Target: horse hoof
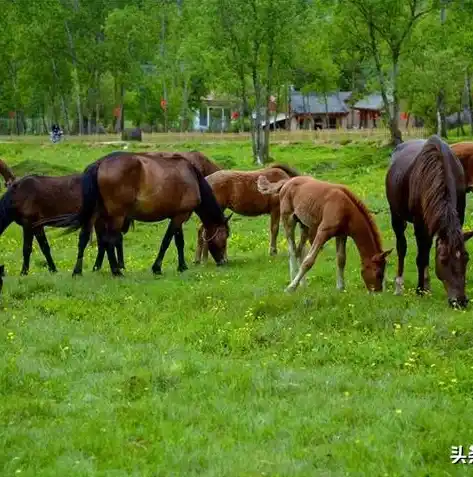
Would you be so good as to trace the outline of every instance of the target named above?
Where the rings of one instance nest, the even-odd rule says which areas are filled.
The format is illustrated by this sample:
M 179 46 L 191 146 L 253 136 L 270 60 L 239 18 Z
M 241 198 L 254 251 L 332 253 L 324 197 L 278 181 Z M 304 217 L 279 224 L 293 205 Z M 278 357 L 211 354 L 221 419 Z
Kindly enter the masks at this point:
M 419 286 L 416 290 L 416 294 L 419 296 L 424 296 L 428 294 L 429 292 L 430 291 L 424 288 L 419 288 Z
M 57 268 L 51 268 L 49 269 L 50 273 L 57 273 L 58 269 L 57 271 Z
M 288 286 L 285 290 L 285 293 L 293 293 L 295 291 L 295 287 Z
M 270 256 L 276 256 L 277 254 L 277 250 L 275 249 L 271 249 L 269 253 Z
M 122 278 L 124 277 L 123 273 L 119 270 L 115 270 L 117 271 L 113 271 L 112 274 L 113 277 Z
M 152 272 L 155 276 L 159 276 L 162 275 L 162 272 L 160 268 L 158 269 L 153 268 L 152 271 Z
M 27 276 L 28 274 L 28 270 L 22 270 L 20 273 L 21 276 Z
M 101 269 L 101 267 L 98 267 L 94 266 L 93 268 L 93 272 L 100 271 Z
M 73 277 L 82 276 L 82 271 L 80 271 L 74 270 L 72 275 Z
M 182 272 L 181 273 L 187 270 L 188 270 L 188 268 L 186 264 L 185 264 L 181 266 L 178 266 L 178 272 Z

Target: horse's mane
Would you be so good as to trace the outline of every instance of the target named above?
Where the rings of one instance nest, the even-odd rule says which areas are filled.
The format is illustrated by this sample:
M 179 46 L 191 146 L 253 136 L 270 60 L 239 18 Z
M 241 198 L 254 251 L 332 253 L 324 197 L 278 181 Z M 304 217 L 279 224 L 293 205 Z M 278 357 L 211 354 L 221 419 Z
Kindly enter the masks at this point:
M 185 162 L 194 174 L 197 180 L 201 197 L 201 201 L 195 210 L 196 213 L 202 221 L 205 226 L 210 223 L 216 225 L 221 225 L 225 224 L 225 217 L 223 211 L 216 198 L 211 187 L 204 176 L 196 166 L 182 156 L 178 155 Z
M 373 218 L 365 204 L 357 197 L 346 187 L 344 185 L 340 186 L 343 191 L 349 198 L 359 211 L 363 215 L 370 226 L 376 247 L 380 250 L 382 249 L 382 245 L 380 233 L 378 228 Z
M 279 169 L 283 171 L 291 177 L 295 177 L 300 175 L 300 173 L 295 169 L 285 164 L 277 163 L 273 163 L 275 164 L 271 164 L 266 168 L 270 169 L 271 168 L 275 168 Z
M 409 185 L 409 207 L 412 211 L 416 205 L 420 206 L 430 235 L 437 233 L 443 238 L 447 239 L 453 244 L 461 239 L 461 228 L 456 208 L 456 187 L 450 161 L 456 159 L 449 147 L 437 136 L 432 136 L 425 144 L 415 159 L 411 173 Z

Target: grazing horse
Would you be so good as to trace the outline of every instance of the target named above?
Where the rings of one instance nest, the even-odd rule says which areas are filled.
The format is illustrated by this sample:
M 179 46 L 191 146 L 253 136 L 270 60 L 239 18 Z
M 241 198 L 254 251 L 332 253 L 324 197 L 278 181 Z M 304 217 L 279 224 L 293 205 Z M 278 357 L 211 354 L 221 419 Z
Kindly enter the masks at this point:
M 224 264 L 227 239 L 229 234 L 228 219 L 224 215 L 216 200 L 212 190 L 199 170 L 180 154 L 164 157 L 122 152 L 123 153 L 109 155 L 90 165 L 84 172 L 82 186 L 83 201 L 79 213 L 53 219 L 45 222 L 68 227 L 70 231 L 80 229 L 77 262 L 72 275 L 78 275 L 82 273 L 83 254 L 89 239 L 92 224 L 96 216 L 106 224 L 102 239 L 106 249 L 112 274 L 118 276 L 122 275 L 117 263 L 113 247 L 126 218 L 148 222 L 162 221 L 167 218 L 171 219 L 152 269 L 153 273 L 160 274 L 163 259 L 173 237 L 175 242 L 178 254 L 178 271 L 183 271 L 187 269 L 184 256 L 184 238 L 182 227 L 194 210 L 204 225 L 206 233 L 209 238 L 209 250 L 217 265 Z
M 473 142 L 468 142 L 464 141 L 466 142 L 461 142 L 450 145 L 451 150 L 452 150 L 460 161 L 463 167 L 465 176 L 466 188 L 466 192 L 470 192 L 473 191 Z
M 192 164 L 200 171 L 202 175 L 207 176 L 221 169 L 219 165 L 212 161 L 199 151 L 187 151 L 185 152 L 180 152 L 178 158 L 181 156 L 188 160 Z M 175 158 L 175 153 L 171 152 L 136 152 L 141 156 L 152 158 L 157 157 L 171 159 Z M 101 269 L 105 254 L 105 246 L 99 245 L 98 254 L 93 269 L 95 271 Z M 118 155 L 129 154 L 122 151 L 118 151 L 106 157 L 113 155 Z M 120 257 L 118 257 L 119 266 L 123 261 L 123 249 L 121 249 L 121 261 L 120 263 Z M 120 251 L 117 248 L 117 253 Z M 100 241 L 99 235 L 98 240 Z
M 337 274 L 337 289 L 344 289 L 344 272 L 346 261 L 346 247 L 347 237 L 352 237 L 360 254 L 362 267 L 361 274 L 367 288 L 371 291 L 382 291 L 386 259 L 392 250 L 383 251 L 379 231 L 365 205 L 345 186 L 321 181 L 308 176 L 301 176 L 282 180 L 276 183 L 270 183 L 266 177 L 260 176 L 258 180 L 258 189 L 263 194 L 274 194 L 279 193 L 280 211 L 288 244 L 290 273 L 291 282 L 285 291 L 294 291 L 314 263 L 319 252 L 327 241 L 336 236 Z M 296 251 L 295 238 L 295 228 L 298 222 L 302 229 L 300 244 Z M 307 255 L 303 257 L 304 244 L 308 239 L 312 245 Z M 296 275 L 297 260 L 299 260 L 300 267 Z
M 436 274 L 445 287 L 450 305 L 463 307 L 467 305 L 468 300 L 465 294 L 465 274 L 468 257 L 464 244 L 473 234 L 473 232 L 463 233 L 462 229 L 465 211 L 465 182 L 463 168 L 447 144 L 435 135 L 426 140 L 411 140 L 397 146 L 392 154 L 391 163 L 386 178 L 386 192 L 390 207 L 392 227 L 396 236 L 396 245 L 398 257 L 398 268 L 395 283 L 395 294 L 401 294 L 403 285 L 404 261 L 407 249 L 405 230 L 408 222 L 413 223 L 418 250 L 416 262 L 418 270 L 417 294 L 422 294 L 430 288 L 429 269 L 429 256 L 434 236 L 436 236 Z
M 43 225 L 36 225 L 39 221 L 60 215 L 75 213 L 81 208 L 81 181 L 82 175 L 76 174 L 65 176 L 45 176 L 29 175 L 13 181 L 4 195 L 0 200 L 0 236 L 13 221 L 23 228 L 23 260 L 21 275 L 28 275 L 33 243 L 35 237 L 46 260 L 49 271 L 56 273 L 57 269 L 52 256 Z M 117 242 L 116 246 L 119 264 L 120 268 L 124 268 L 123 247 L 123 239 L 120 233 L 120 238 Z M 103 247 L 99 239 L 101 227 L 100 222 L 96 222 L 96 227 L 98 247 L 98 262 Z M 123 233 L 128 231 L 131 222 L 127 221 L 124 226 Z
M 265 176 L 269 181 L 274 182 L 300 175 L 297 171 L 283 164 L 274 164 L 264 169 L 254 171 L 220 170 L 206 177 L 207 181 L 210 185 L 222 210 L 229 209 L 238 214 L 246 216 L 257 216 L 270 213 L 270 245 L 269 252 L 272 256 L 277 254 L 277 240 L 280 219 L 279 194 L 265 195 L 258 190 L 257 181 L 259 176 Z M 200 263 L 202 257 L 206 262 L 207 256 L 207 242 L 203 234 L 202 226 L 198 232 L 198 241 L 196 249 L 195 263 Z

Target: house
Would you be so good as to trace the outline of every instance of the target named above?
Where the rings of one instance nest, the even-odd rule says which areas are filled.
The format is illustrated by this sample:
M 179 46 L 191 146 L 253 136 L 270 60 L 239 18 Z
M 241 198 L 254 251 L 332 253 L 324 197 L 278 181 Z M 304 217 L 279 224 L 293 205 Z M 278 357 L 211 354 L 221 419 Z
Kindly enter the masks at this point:
M 290 100 L 291 130 L 304 129 L 316 129 L 329 128 L 346 127 L 347 119 L 350 109 L 346 102 L 351 96 L 350 92 L 342 92 L 330 93 L 325 95 L 313 93 L 305 94 L 292 90 Z
M 344 91 L 329 93 L 325 95 L 317 93 L 304 94 L 293 90 L 290 101 L 291 130 L 304 129 L 341 128 L 373 128 L 377 127 L 384 109 L 384 104 L 381 94 L 377 93 L 369 94 L 355 102 L 351 91 Z M 393 100 L 389 95 L 387 100 Z
M 218 96 L 214 93 L 212 93 L 207 96 L 202 98 L 202 102 L 198 112 L 195 113 L 193 124 L 194 130 L 211 132 L 223 132 L 229 130 L 232 114 L 232 113 L 239 110 L 239 101 L 232 97 L 227 95 Z
M 352 127 L 365 128 L 376 128 L 378 125 L 377 121 L 379 120 L 384 109 L 384 102 L 381 94 L 375 93 L 373 94 L 369 94 L 353 104 L 352 109 L 355 113 L 354 117 L 351 123 Z M 392 102 L 392 97 L 388 96 L 388 101 Z

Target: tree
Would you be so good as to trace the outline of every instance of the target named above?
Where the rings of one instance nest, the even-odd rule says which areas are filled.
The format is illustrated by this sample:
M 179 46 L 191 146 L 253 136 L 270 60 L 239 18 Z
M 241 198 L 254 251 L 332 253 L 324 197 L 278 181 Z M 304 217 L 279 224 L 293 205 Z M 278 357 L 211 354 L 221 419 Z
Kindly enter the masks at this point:
M 207 17 L 210 21 L 211 43 L 218 45 L 219 55 L 228 71 L 239 84 L 238 88 L 245 113 L 254 110 L 254 116 L 250 114 L 254 158 L 259 165 L 269 161 L 269 140 L 270 98 L 282 78 L 289 76 L 293 58 L 295 39 L 300 28 L 301 17 L 306 1 L 282 0 L 276 4 L 270 0 L 209 0 L 206 5 Z M 251 78 L 251 90 L 248 89 L 247 78 Z
M 391 140 L 393 144 L 397 144 L 403 140 L 398 124 L 400 95 L 398 85 L 402 57 L 411 36 L 420 19 L 432 11 L 433 6 L 423 0 L 347 0 L 338 2 L 338 16 L 343 19 L 346 29 L 350 31 L 353 39 L 360 48 L 368 50 L 374 61 L 385 110 L 391 133 Z M 389 99 L 389 91 L 392 91 L 392 108 Z M 385 72 L 387 66 L 390 73 Z

